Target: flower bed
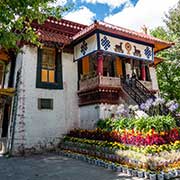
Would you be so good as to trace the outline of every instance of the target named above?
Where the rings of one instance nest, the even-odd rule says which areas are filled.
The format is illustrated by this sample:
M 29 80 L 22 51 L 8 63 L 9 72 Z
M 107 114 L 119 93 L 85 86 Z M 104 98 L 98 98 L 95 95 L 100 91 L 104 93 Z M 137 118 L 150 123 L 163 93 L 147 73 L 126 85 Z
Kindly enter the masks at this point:
M 128 146 L 115 142 L 115 143 L 103 141 L 91 140 L 76 138 L 70 137 L 66 137 L 62 146 L 63 149 L 70 150 L 74 152 L 80 153 L 93 156 L 100 158 L 109 160 L 113 162 L 119 163 L 123 165 L 127 165 L 134 168 L 138 168 L 146 170 L 155 171 L 160 171 L 164 170 L 166 171 L 170 168 L 175 167 L 176 164 L 179 168 L 180 166 L 180 152 L 178 147 L 180 147 L 180 141 L 176 141 L 176 142 L 170 145 L 166 145 L 157 146 L 156 145 L 145 147 Z M 175 146 L 179 150 L 173 150 Z M 168 149 L 170 151 L 165 151 Z
M 151 179 L 154 177 L 154 179 L 164 179 L 168 177 L 178 177 L 180 174 L 180 155 L 179 151 L 169 150 L 171 151 L 163 151 L 160 147 L 161 151 L 157 154 L 153 154 L 147 153 L 143 151 L 143 147 L 139 147 L 137 148 L 126 146 L 122 144 L 103 141 L 91 140 L 76 138 L 70 137 L 66 137 L 61 147 L 65 151 L 62 151 L 63 155 L 77 159 L 80 159 L 86 161 L 91 164 L 102 166 L 113 170 L 126 173 L 130 175 L 141 177 L 147 177 Z M 180 143 L 179 141 L 178 141 L 168 146 L 175 146 Z M 154 145 L 151 147 L 155 149 Z
M 87 130 L 77 129 L 70 131 L 69 136 L 73 137 L 90 139 L 97 140 L 102 140 L 112 142 L 119 142 L 125 144 L 140 146 L 144 145 L 144 146 L 156 144 L 157 145 L 167 144 L 173 142 L 177 141 L 175 140 L 180 140 L 180 137 L 179 128 L 174 128 L 168 131 L 163 131 L 159 133 L 154 131 L 154 129 L 152 129 L 148 132 L 146 133 L 139 131 L 135 131 L 134 129 L 130 130 L 124 129 L 120 131 L 112 130 L 114 131 L 108 131 L 100 129 L 91 130 Z
M 120 117 L 119 119 L 111 118 L 104 120 L 100 120 L 98 123 L 98 128 L 93 130 L 74 129 L 69 132 L 65 138 L 61 146 L 64 151 L 69 153 L 68 157 L 74 154 L 85 157 L 84 159 L 91 158 L 90 163 L 97 164 L 100 160 L 103 166 L 115 170 L 122 171 L 131 175 L 140 177 L 144 177 L 152 179 L 167 179 L 179 176 L 180 174 L 180 129 L 176 125 L 176 121 L 170 116 L 158 116 L 144 118 L 146 117 L 136 119 L 134 118 Z
M 124 127 L 123 120 L 107 120 L 105 128 L 102 127 L 97 129 L 91 130 L 87 130 L 77 129 L 71 130 L 67 136 L 65 137 L 61 147 L 63 150 L 68 151 L 72 154 L 75 153 L 84 156 L 89 156 L 94 159 L 93 162 L 95 163 L 97 159 L 103 160 L 108 167 L 106 163 L 115 164 L 114 170 L 115 169 L 120 166 L 125 169 L 123 172 L 126 172 L 131 175 L 142 177 L 149 173 L 149 179 L 162 179 L 172 177 L 179 176 L 180 162 L 180 136 L 179 129 L 174 122 L 174 119 L 169 117 L 157 117 L 160 121 L 154 126 L 152 122 L 146 122 L 140 123 L 138 120 L 134 119 L 128 124 L 127 128 L 119 128 Z M 142 128 L 150 123 L 149 128 Z M 161 130 L 160 126 L 167 127 Z M 144 123 L 145 125 L 139 125 Z M 146 121 L 149 119 L 147 117 Z
M 127 145 L 116 142 L 112 142 L 95 140 L 91 140 L 87 139 L 77 138 L 66 136 L 64 139 L 64 143 L 62 144 L 69 143 L 73 143 L 73 146 L 76 147 L 76 146 L 80 148 L 83 147 L 83 148 L 87 148 L 98 147 L 97 152 L 99 148 L 101 152 L 102 151 L 107 151 L 107 149 L 113 153 L 117 150 L 132 150 L 132 151 L 141 153 L 145 155 L 149 155 L 148 154 L 152 155 L 156 155 L 159 153 L 163 152 L 180 151 L 180 141 L 176 141 L 173 143 L 169 144 L 157 145 L 139 146 Z

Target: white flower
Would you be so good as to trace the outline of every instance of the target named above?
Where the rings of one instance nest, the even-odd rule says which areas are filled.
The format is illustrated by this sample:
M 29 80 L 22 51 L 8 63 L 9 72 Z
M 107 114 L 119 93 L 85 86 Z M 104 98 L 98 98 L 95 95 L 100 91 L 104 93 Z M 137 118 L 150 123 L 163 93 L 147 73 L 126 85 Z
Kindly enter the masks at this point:
M 133 105 L 129 105 L 128 109 L 129 107 L 129 110 L 131 110 L 133 109 Z
M 165 103 L 165 100 L 162 98 L 158 98 L 160 97 L 156 98 L 154 102 L 153 103 L 154 107 L 155 106 Z
M 148 111 L 149 110 L 151 106 L 149 104 L 145 104 L 144 110 Z M 154 103 L 153 101 L 152 105 Z
M 111 111 L 113 111 L 115 109 L 115 105 L 111 105 L 109 109 Z
M 135 106 L 131 105 L 129 106 L 129 110 L 135 111 L 139 109 L 138 105 L 133 105 Z
M 179 106 L 179 104 L 177 103 L 173 104 L 169 107 L 170 108 L 168 109 L 172 112 L 176 110 Z
M 107 109 L 105 105 L 104 105 L 101 107 L 102 111 L 106 111 Z
M 134 111 L 139 110 L 139 106 L 138 105 L 134 105 L 136 106 L 133 106 L 132 110 Z
M 145 103 L 147 105 L 145 106 L 151 107 L 153 102 L 153 99 L 151 98 L 149 99 L 147 99 Z
M 141 111 L 142 110 L 145 110 L 145 103 L 142 103 L 140 106 Z
M 168 107 L 169 107 L 176 102 L 174 100 L 170 100 L 172 101 L 167 102 L 165 106 Z
M 117 108 L 117 111 L 124 109 L 124 104 L 120 104 Z
M 135 111 L 135 118 L 148 117 L 148 113 L 147 115 L 144 111 L 140 110 L 136 110 L 138 111 Z
M 125 113 L 125 109 L 119 109 L 121 110 L 117 110 L 116 113 L 118 115 L 123 115 Z

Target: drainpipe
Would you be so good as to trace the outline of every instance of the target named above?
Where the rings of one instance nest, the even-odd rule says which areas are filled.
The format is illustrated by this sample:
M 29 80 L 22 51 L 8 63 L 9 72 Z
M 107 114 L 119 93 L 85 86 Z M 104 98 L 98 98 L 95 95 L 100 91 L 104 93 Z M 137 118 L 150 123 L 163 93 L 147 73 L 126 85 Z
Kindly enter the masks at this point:
M 7 137 L 7 147 L 6 149 L 9 154 L 12 154 L 13 143 L 14 141 L 14 137 L 16 122 L 15 114 L 13 114 L 13 111 L 15 107 L 14 108 L 15 104 L 14 102 L 15 100 L 15 96 L 17 96 L 17 86 L 15 86 L 16 91 L 14 97 L 12 98 L 11 105 L 11 110 L 9 118 L 8 134 Z M 15 52 L 11 51 L 12 52 L 9 52 L 11 60 L 10 73 L 9 78 L 8 85 L 9 89 L 10 87 L 14 87 L 14 80 L 15 74 L 16 60 L 17 54 Z

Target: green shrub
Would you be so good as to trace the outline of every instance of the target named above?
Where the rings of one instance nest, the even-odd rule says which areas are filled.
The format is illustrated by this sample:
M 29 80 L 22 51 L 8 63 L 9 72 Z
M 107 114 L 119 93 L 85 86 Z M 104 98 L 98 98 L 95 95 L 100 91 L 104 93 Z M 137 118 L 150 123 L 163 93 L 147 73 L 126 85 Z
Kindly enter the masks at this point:
M 136 119 L 134 118 L 125 118 L 123 117 L 119 119 L 114 119 L 110 118 L 103 120 L 99 120 L 96 127 L 109 131 L 115 130 L 120 131 L 124 129 L 134 129 L 138 131 L 144 132 L 148 132 L 149 130 L 153 129 L 157 132 L 166 131 L 168 131 L 176 127 L 176 122 L 174 118 L 168 115 L 169 116 L 161 116 L 157 115 L 159 116 L 144 117 Z

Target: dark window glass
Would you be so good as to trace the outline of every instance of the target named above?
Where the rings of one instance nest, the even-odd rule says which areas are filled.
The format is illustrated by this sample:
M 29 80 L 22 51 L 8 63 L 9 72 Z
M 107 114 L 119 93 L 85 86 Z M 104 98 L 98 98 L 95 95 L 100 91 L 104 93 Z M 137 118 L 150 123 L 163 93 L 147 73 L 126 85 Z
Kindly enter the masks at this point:
M 49 99 L 39 98 L 38 101 L 38 109 L 48 109 L 53 110 L 53 99 Z

